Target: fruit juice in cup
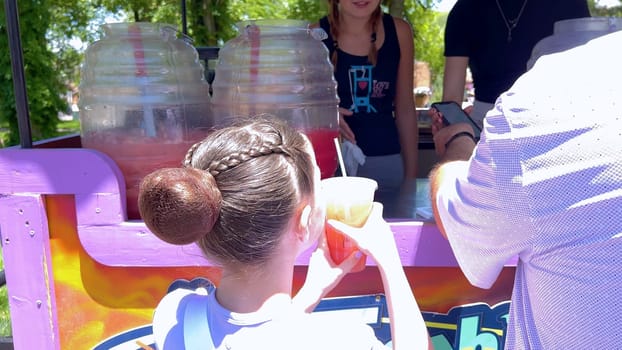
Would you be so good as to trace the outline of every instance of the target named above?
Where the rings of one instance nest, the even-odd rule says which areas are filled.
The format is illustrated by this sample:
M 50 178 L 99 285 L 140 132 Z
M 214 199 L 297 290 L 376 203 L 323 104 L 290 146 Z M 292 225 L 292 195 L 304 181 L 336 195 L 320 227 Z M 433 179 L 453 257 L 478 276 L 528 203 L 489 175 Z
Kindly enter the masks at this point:
M 377 185 L 376 181 L 367 178 L 348 176 L 334 177 L 322 180 L 322 190 L 326 207 L 326 219 L 334 219 L 354 227 L 362 227 L 365 223 L 371 211 L 375 192 Z M 336 231 L 330 226 L 326 225 L 325 233 L 331 258 L 335 264 L 339 264 L 354 252 L 358 250 L 356 243 L 342 234 Z M 352 270 L 352 272 L 358 272 L 364 269 L 366 262 L 366 257 L 363 257 Z

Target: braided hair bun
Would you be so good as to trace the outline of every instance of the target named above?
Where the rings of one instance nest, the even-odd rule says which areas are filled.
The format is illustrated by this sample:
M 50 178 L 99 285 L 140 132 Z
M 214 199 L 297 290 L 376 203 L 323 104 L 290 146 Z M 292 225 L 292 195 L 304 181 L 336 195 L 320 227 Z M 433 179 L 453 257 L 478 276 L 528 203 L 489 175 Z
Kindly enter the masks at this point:
M 209 233 L 212 229 L 219 216 L 222 198 L 213 176 L 207 171 L 187 167 L 185 168 L 168 168 L 157 170 L 146 176 L 141 182 L 138 199 L 139 211 L 147 227 L 158 237 L 166 242 L 178 245 L 190 244 L 197 241 Z

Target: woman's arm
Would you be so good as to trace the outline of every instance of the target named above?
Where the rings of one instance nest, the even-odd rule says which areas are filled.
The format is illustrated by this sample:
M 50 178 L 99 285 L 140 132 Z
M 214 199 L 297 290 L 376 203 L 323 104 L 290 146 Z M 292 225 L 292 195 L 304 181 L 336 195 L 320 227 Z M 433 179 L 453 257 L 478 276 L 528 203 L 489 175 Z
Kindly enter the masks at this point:
M 417 174 L 418 138 L 419 133 L 413 91 L 414 63 L 414 50 L 413 35 L 411 27 L 407 22 L 401 19 L 394 18 L 401 53 L 400 56 L 397 78 L 395 102 L 395 116 L 398 129 L 402 155 L 404 164 L 404 174 L 405 178 L 415 178 Z
M 445 58 L 445 65 L 444 69 L 442 101 L 453 101 L 461 105 L 464 98 L 464 92 L 466 80 L 466 71 L 469 61 L 468 57 L 458 56 L 450 56 Z

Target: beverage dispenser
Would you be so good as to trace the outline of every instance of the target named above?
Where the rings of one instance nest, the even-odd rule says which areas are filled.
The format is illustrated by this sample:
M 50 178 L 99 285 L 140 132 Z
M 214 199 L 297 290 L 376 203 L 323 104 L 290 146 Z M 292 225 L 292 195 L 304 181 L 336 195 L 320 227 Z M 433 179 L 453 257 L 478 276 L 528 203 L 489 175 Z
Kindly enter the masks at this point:
M 554 25 L 554 31 L 552 35 L 544 38 L 535 45 L 527 65 L 527 69 L 531 69 L 539 57 L 550 54 L 567 50 L 582 45 L 595 38 L 611 33 L 622 30 L 622 18 L 610 17 L 587 17 L 583 18 L 570 19 L 557 21 Z
M 337 154 L 333 139 L 339 135 L 338 118 L 338 99 L 332 65 L 328 56 L 328 51 L 321 41 L 327 35 L 321 28 L 310 28 L 308 22 L 296 20 L 268 20 L 243 21 L 237 24 L 239 35 L 225 43 L 219 52 L 219 59 L 215 68 L 212 102 L 215 124 L 225 125 L 240 117 L 250 117 L 266 113 L 283 119 L 306 134 L 312 142 L 323 178 L 332 176 L 337 168 Z
M 126 185 L 128 219 L 139 219 L 137 206 L 138 186 L 143 177 L 159 167 L 179 167 L 187 150 L 191 145 L 205 137 L 209 128 L 213 126 L 208 84 L 204 77 L 204 67 L 199 61 L 196 49 L 187 41 L 178 37 L 178 32 L 172 25 L 153 23 L 112 23 L 103 25 L 104 37 L 88 46 L 81 69 L 79 112 L 80 117 L 82 146 L 104 152 L 116 162 L 124 176 Z

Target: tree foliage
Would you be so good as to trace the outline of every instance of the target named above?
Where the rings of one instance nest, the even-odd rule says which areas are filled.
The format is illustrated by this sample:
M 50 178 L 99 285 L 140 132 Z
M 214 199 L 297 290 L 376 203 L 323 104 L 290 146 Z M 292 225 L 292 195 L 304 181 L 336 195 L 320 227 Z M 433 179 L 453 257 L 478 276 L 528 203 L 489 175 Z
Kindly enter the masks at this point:
M 68 104 L 61 98 L 60 94 L 67 90 L 63 78 L 63 69 L 59 63 L 59 59 L 48 45 L 48 31 L 52 25 L 53 16 L 49 10 L 54 4 L 54 0 L 39 0 L 35 1 L 20 1 L 18 7 L 24 67 L 32 136 L 34 140 L 55 136 L 58 112 L 68 110 Z M 10 56 L 5 54 L 0 56 L 0 83 L 2 87 L 0 91 L 0 125 L 9 128 L 7 139 L 2 140 L 4 144 L 10 145 L 19 144 L 19 136 L 12 76 Z M 9 52 L 8 37 L 4 7 L 1 14 L 0 35 L 0 51 Z
M 413 27 L 415 39 L 415 60 L 428 63 L 431 75 L 432 91 L 438 95 L 441 91 L 444 62 L 443 50 L 444 48 L 443 38 L 444 32 L 444 15 L 433 10 L 433 5 L 438 1 L 432 0 L 405 0 L 404 5 L 406 17 Z
M 588 0 L 588 4 L 590 9 L 591 16 L 606 17 L 622 17 L 622 0 L 619 0 L 617 6 L 609 7 L 597 6 L 596 0 Z
M 323 16 L 327 13 L 328 9 L 328 5 L 327 1 L 321 0 L 294 0 L 290 2 L 289 11 L 291 18 L 306 20 L 310 22 L 316 22 Z

